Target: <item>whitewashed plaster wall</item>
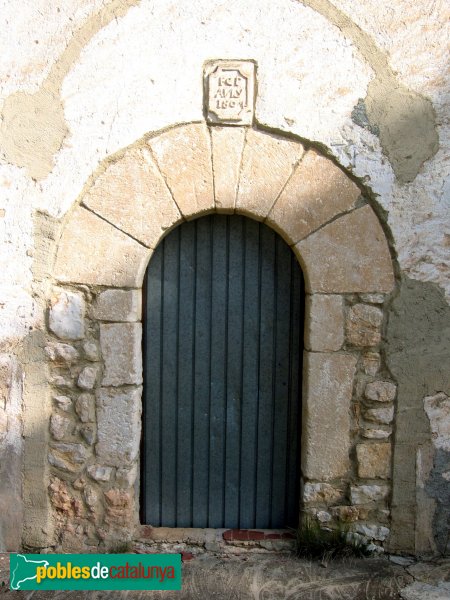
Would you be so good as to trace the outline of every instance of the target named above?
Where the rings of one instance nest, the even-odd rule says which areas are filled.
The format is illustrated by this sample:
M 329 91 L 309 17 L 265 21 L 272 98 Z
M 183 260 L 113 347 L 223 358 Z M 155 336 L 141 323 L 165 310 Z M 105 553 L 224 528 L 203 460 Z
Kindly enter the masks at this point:
M 85 182 L 103 158 L 141 137 L 144 133 L 178 123 L 202 119 L 202 63 L 209 58 L 241 57 L 257 59 L 259 84 L 256 117 L 259 123 L 324 144 L 339 161 L 370 186 L 387 213 L 401 267 L 411 277 L 440 284 L 450 297 L 448 236 L 450 151 L 449 146 L 448 38 L 450 33 L 448 4 L 443 0 L 417 2 L 398 0 L 390 5 L 369 1 L 355 3 L 337 0 L 333 4 L 357 24 L 385 55 L 388 62 L 398 75 L 398 81 L 433 101 L 440 150 L 423 165 L 413 182 L 399 185 L 377 137 L 351 120 L 352 111 L 359 98 L 365 98 L 374 71 L 352 39 L 324 16 L 295 0 L 256 3 L 200 1 L 194 4 L 163 1 L 109 2 L 73 0 L 60 5 L 44 0 L 1 3 L 0 110 L 10 96 L 20 91 L 35 95 L 47 85 L 51 103 L 61 107 L 67 131 L 52 154 L 50 140 L 55 134 L 51 120 L 40 129 L 38 116 L 21 114 L 19 101 L 14 119 L 3 115 L 3 135 L 14 139 L 13 149 L 0 157 L 2 260 L 1 278 L 2 288 L 2 342 L 24 334 L 29 326 L 40 323 L 30 291 L 33 245 L 32 212 L 39 209 L 57 217 L 65 213 L 79 194 Z M 44 169 L 39 165 L 43 148 L 47 153 Z M 109 21 L 108 6 L 120 16 Z M 45 110 L 44 101 L 39 97 L 35 108 Z M 25 151 L 20 147 L 24 137 L 29 141 Z M 44 138 L 42 145 L 31 138 Z
M 0 352 L 17 354 L 27 334 L 43 329 L 42 291 L 37 283 L 35 214 L 39 210 L 58 220 L 70 209 L 101 160 L 148 133 L 179 123 L 203 120 L 202 65 L 210 58 L 248 58 L 258 61 L 257 123 L 273 130 L 294 134 L 320 146 L 368 187 L 385 212 L 402 272 L 412 279 L 438 284 L 450 300 L 450 152 L 448 40 L 450 36 L 450 8 L 445 0 L 395 0 L 388 4 L 371 0 L 356 2 L 348 0 L 262 0 L 258 2 L 202 0 L 193 3 L 170 0 L 66 0 L 60 3 L 47 0 L 0 0 Z M 398 93 L 425 99 L 426 115 L 416 115 L 417 131 L 424 129 L 434 148 L 406 176 L 382 142 L 383 136 L 372 134 L 363 112 L 355 119 L 355 107 L 362 98 L 370 109 L 370 85 L 376 80 L 395 84 Z

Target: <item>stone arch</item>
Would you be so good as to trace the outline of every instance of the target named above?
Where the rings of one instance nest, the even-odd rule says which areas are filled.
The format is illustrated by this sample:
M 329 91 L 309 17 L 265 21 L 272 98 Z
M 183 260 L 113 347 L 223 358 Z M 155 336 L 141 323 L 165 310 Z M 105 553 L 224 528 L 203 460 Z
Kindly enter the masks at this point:
M 67 287 L 89 300 L 86 317 L 93 336 L 100 334 L 101 361 L 90 390 L 96 392 L 98 439 L 92 454 L 79 460 L 79 469 L 99 467 L 95 481 L 104 488 L 105 527 L 111 531 L 102 538 L 129 535 L 130 514 L 138 521 L 137 496 L 133 491 L 140 432 L 139 412 L 141 385 L 139 292 L 148 261 L 160 240 L 179 223 L 212 212 L 244 214 L 271 226 L 290 244 L 302 266 L 307 290 L 304 373 L 302 450 L 303 502 L 315 513 L 334 504 L 341 510 L 359 502 L 349 492 L 350 483 L 381 479 L 381 503 L 388 495 L 391 445 L 388 438 L 361 443 L 351 411 L 358 368 L 370 375 L 370 350 L 380 345 L 381 305 L 394 286 L 394 274 L 388 244 L 380 222 L 358 186 L 328 158 L 294 140 L 246 127 L 207 127 L 203 122 L 178 126 L 145 138 L 105 162 L 64 221 L 52 275 L 60 293 Z M 118 406 L 116 425 L 107 413 Z M 347 318 L 347 338 L 344 332 L 344 319 Z M 356 447 L 357 462 L 351 462 Z M 109 477 L 101 479 L 105 467 Z M 114 428 L 126 427 L 120 434 Z

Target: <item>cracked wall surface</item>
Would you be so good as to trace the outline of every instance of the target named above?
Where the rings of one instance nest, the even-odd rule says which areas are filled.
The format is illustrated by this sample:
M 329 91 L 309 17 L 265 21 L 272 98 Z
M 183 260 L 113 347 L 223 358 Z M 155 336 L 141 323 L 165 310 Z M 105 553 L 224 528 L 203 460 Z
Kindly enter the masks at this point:
M 0 68 L 0 225 L 1 247 L 0 350 L 19 364 L 14 377 L 25 377 L 24 403 L 34 402 L 40 388 L 39 372 L 49 265 L 60 234 L 59 222 L 73 206 L 101 162 L 147 134 L 181 123 L 203 120 L 202 65 L 210 58 L 249 58 L 258 62 L 258 91 L 255 122 L 269 130 L 307 140 L 343 166 L 365 189 L 387 225 L 401 275 L 443 292 L 440 300 L 445 306 L 450 297 L 450 216 L 449 77 L 447 47 L 450 25 L 448 4 L 443 0 L 398 0 L 390 5 L 368 1 L 355 3 L 348 0 L 268 0 L 255 4 L 202 0 L 191 7 L 171 1 L 129 0 L 70 0 L 60 6 L 47 0 L 1 3 Z M 414 437 L 412 443 L 433 473 L 434 451 L 430 443 L 430 425 L 421 406 L 420 427 L 424 437 Z M 11 430 L 8 445 L 21 457 L 20 427 Z M 429 337 L 426 346 L 431 363 L 440 360 L 438 347 Z M 437 392 L 425 376 L 419 401 Z M 399 387 L 399 404 L 410 384 L 406 380 Z M 417 497 L 430 498 L 425 481 Z M 10 481 L 10 474 L 0 473 L 1 481 Z

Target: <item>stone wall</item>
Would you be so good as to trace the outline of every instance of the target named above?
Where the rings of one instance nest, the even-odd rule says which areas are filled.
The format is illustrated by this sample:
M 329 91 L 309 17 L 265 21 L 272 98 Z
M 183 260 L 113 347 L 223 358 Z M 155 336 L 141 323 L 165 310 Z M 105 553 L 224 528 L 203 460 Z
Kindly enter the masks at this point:
M 51 466 L 47 457 L 49 444 L 81 444 L 84 450 L 54 448 L 54 460 L 79 460 L 84 469 L 97 464 L 88 432 L 97 430 L 74 411 L 79 394 L 95 395 L 78 387 L 78 380 L 129 393 L 140 383 L 102 384 L 103 361 L 92 360 L 94 340 L 100 353 L 102 324 L 136 329 L 138 321 L 103 321 L 91 313 L 98 294 L 111 288 L 137 292 L 151 252 L 163 234 L 183 218 L 214 210 L 227 213 L 233 206 L 276 227 L 295 248 L 309 279 L 311 319 L 321 302 L 333 316 L 319 335 L 320 322 L 309 343 L 307 363 L 319 370 L 318 361 L 339 354 L 357 361 L 348 444 L 351 469 L 347 472 L 345 499 L 350 503 L 352 486 L 384 485 L 382 478 L 358 480 L 358 460 L 369 463 L 393 442 L 393 495 L 386 500 L 371 490 L 376 526 L 392 526 L 389 547 L 406 553 L 448 551 L 448 431 L 437 424 L 448 421 L 448 317 L 450 288 L 448 230 L 449 166 L 447 42 L 450 24 L 447 2 L 399 0 L 388 6 L 381 3 L 315 0 L 225 4 L 208 0 L 187 8 L 168 0 L 156 4 L 146 0 L 69 0 L 62 8 L 44 0 L 4 6 L 0 59 L 0 228 L 1 236 L 0 365 L 0 504 L 8 510 L 0 528 L 0 547 L 18 549 L 21 535 L 29 548 L 55 547 L 60 524 L 49 502 Z M 251 190 L 252 130 L 246 140 L 242 128 L 214 128 L 204 142 L 212 164 L 165 161 L 166 136 L 177 136 L 175 124 L 203 122 L 202 69 L 210 58 L 250 58 L 258 63 L 254 129 L 272 133 L 264 141 L 255 134 L 254 145 L 277 147 L 259 166 L 259 174 L 271 173 L 270 184 L 255 195 Z M 359 259 L 375 241 L 364 234 L 354 237 L 367 223 L 368 201 L 387 237 L 399 286 L 383 302 L 358 295 L 391 291 L 341 286 L 350 273 L 330 260 L 336 239 L 358 279 L 369 266 Z M 264 202 L 300 159 L 298 141 L 309 151 L 301 162 L 305 177 L 326 157 L 358 187 L 358 198 L 336 195 L 332 184 L 326 202 L 312 210 L 294 175 L 270 215 Z M 52 498 L 59 497 L 58 517 L 71 518 L 75 543 L 86 528 L 89 543 L 99 538 L 82 491 L 65 487 L 69 471 L 54 471 Z M 60 339 L 50 328 L 48 302 L 64 293 L 85 299 L 84 338 Z M 368 323 L 376 324 L 382 306 L 381 341 L 372 347 L 355 345 L 351 323 L 369 311 Z M 114 198 L 105 205 L 101 190 L 101 173 L 110 173 L 118 199 L 131 192 L 140 199 L 130 211 L 124 203 L 118 215 Z M 399 385 L 393 402 L 377 400 L 375 390 L 383 381 Z M 184 167 L 197 170 L 195 192 L 172 175 Z M 100 484 L 85 471 L 86 480 L 96 490 L 117 489 L 115 465 L 109 481 Z M 391 406 L 395 405 L 392 435 L 384 440 L 364 437 L 368 430 L 388 432 Z M 338 302 L 346 308 L 346 338 L 337 349 L 340 334 Z M 115 173 L 117 159 L 126 154 L 131 181 Z M 129 503 L 120 494 L 101 506 L 126 511 Z M 191 142 L 186 132 L 174 141 L 186 156 Z M 69 396 L 73 407 L 65 412 L 52 397 Z M 148 223 L 146 208 L 156 206 L 159 218 Z M 325 513 L 330 503 L 319 501 L 310 508 Z M 70 377 L 70 389 L 51 377 Z M 85 264 L 83 282 L 72 279 Z M 104 329 L 104 340 L 114 335 L 114 327 Z M 392 504 L 391 522 L 383 511 Z M 174 193 L 179 203 L 165 202 Z M 239 179 L 241 199 L 235 199 Z M 156 140 L 144 147 L 143 138 Z
M 139 533 L 138 470 L 142 380 L 140 290 L 77 286 L 54 288 L 49 306 L 49 334 L 45 350 L 50 363 L 49 376 L 53 403 L 49 426 L 50 436 L 48 460 L 51 466 L 49 493 L 56 517 L 55 545 L 58 550 L 87 551 L 98 546 L 112 548 L 127 541 L 155 539 L 157 534 Z M 302 454 L 302 509 L 327 526 L 343 523 L 377 544 L 385 542 L 389 534 L 390 518 L 392 430 L 396 385 L 391 381 L 380 352 L 385 294 L 332 295 L 313 294 L 307 296 L 304 372 L 305 376 Z M 192 531 L 166 535 L 170 540 L 175 534 L 179 543 L 192 543 Z
M 133 500 L 138 470 L 137 460 L 139 451 L 140 433 L 142 366 L 141 356 L 140 291 L 109 289 L 86 292 L 86 288 L 78 288 L 54 289 L 49 309 L 49 338 L 45 349 L 50 362 L 50 378 L 53 405 L 49 423 L 50 437 L 48 460 L 52 468 L 49 487 L 50 498 L 55 511 L 57 525 L 54 542 L 60 549 L 79 551 L 95 547 L 106 538 L 123 542 L 132 539 L 138 518 Z
M 328 526 L 342 522 L 377 545 L 385 542 L 389 534 L 391 479 L 392 427 L 396 390 L 380 354 L 382 340 L 383 308 L 395 283 L 385 234 L 362 192 L 334 163 L 299 142 L 250 128 L 206 126 L 200 123 L 177 127 L 138 142 L 101 167 L 62 226 L 54 263 L 54 281 L 49 300 L 46 352 L 53 405 L 49 423 L 50 438 L 45 457 L 51 466 L 50 499 L 57 516 L 53 542 L 59 549 L 111 548 L 120 542 L 139 540 L 139 490 L 138 486 L 142 373 L 140 288 L 145 266 L 162 236 L 184 219 L 192 219 L 212 211 L 245 214 L 272 225 L 290 244 L 302 264 L 307 289 L 302 432 L 302 510 Z M 194 535 L 187 531 L 185 542 Z

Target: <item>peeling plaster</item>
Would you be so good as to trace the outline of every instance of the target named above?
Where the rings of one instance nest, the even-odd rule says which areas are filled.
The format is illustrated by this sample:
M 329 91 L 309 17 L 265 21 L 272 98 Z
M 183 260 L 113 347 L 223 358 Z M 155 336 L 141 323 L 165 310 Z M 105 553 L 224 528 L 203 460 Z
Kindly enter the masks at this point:
M 431 101 L 401 84 L 389 64 L 387 55 L 379 49 L 370 36 L 366 33 L 348 17 L 327 0 L 299 0 L 303 5 L 308 6 L 322 15 L 339 28 L 341 32 L 353 42 L 374 72 L 375 76 L 368 85 L 367 94 L 364 102 L 370 129 L 378 132 L 381 145 L 392 166 L 398 181 L 403 184 L 413 181 L 419 172 L 424 162 L 436 154 L 439 146 L 435 112 Z
M 52 170 L 54 157 L 61 147 L 69 131 L 64 116 L 64 106 L 60 99 L 62 83 L 65 77 L 79 57 L 82 50 L 99 30 L 107 25 L 113 20 L 124 16 L 130 7 L 137 5 L 140 0 L 112 0 L 104 9 L 88 18 L 71 39 L 66 48 L 54 65 L 39 90 L 33 94 L 17 92 L 6 98 L 2 109 L 0 131 L 0 146 L 7 161 L 20 167 L 24 167 L 29 175 L 36 180 L 44 179 Z

